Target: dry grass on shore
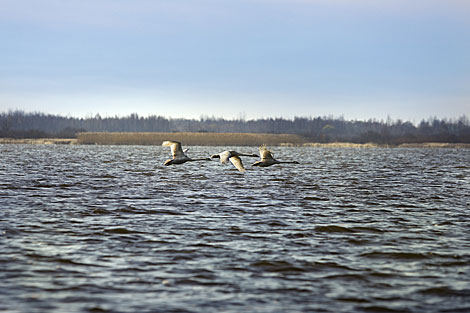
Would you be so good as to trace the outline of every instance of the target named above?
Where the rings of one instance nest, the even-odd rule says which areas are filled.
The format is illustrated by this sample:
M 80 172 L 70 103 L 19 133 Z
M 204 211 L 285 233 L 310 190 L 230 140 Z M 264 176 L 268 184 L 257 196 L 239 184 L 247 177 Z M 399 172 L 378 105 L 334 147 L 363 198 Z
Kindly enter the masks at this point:
M 470 144 L 462 143 L 437 143 L 433 142 L 421 143 L 405 143 L 397 145 L 390 145 L 371 143 L 364 143 L 364 144 L 345 142 L 333 142 L 329 143 L 304 143 L 303 146 L 313 147 L 332 148 L 442 148 L 465 149 L 470 149 Z
M 0 138 L 0 144 L 57 144 L 70 145 L 77 144 L 77 139 L 73 138 L 64 139 L 62 138 L 42 138 L 26 139 L 4 138 Z
M 177 132 L 173 133 L 167 132 L 143 132 L 139 133 L 125 132 L 86 132 L 77 134 L 78 144 L 85 144 L 120 145 L 161 145 L 162 141 L 169 140 L 179 141 L 186 145 L 215 146 L 258 146 L 262 144 L 273 145 L 282 145 L 284 144 L 301 145 L 307 141 L 302 136 L 287 134 L 271 134 L 249 133 L 219 133 Z
M 303 146 L 313 147 L 332 148 L 371 148 L 386 147 L 390 147 L 392 146 L 385 145 L 381 145 L 374 143 L 366 143 L 362 144 L 358 143 L 342 142 L 320 143 L 317 143 L 307 142 L 309 143 L 304 143 Z
M 365 143 L 363 144 L 344 142 L 319 143 L 309 142 L 304 138 L 298 135 L 282 134 L 237 133 L 209 133 L 187 132 L 170 133 L 144 132 L 85 132 L 78 134 L 76 139 L 49 138 L 27 139 L 0 138 L 0 144 L 61 144 L 65 145 L 84 144 L 113 145 L 159 145 L 166 140 L 173 140 L 182 142 L 185 145 L 220 146 L 258 146 L 264 144 L 271 146 L 297 146 L 331 148 L 441 148 L 470 149 L 470 144 L 464 143 L 436 143 L 432 142 L 424 143 L 405 143 L 398 145 L 381 145 L 373 143 Z
M 448 143 L 432 142 L 429 142 L 425 143 L 404 143 L 399 145 L 398 147 L 403 148 L 445 148 L 464 149 L 470 149 L 470 144 L 466 143 Z

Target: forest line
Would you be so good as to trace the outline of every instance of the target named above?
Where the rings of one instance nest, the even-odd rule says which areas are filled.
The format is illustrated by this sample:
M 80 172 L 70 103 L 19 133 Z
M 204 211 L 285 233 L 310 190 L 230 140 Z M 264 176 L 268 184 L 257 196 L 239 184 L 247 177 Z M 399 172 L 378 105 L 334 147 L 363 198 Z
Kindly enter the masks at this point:
M 430 118 L 415 124 L 408 121 L 387 119 L 386 121 L 372 119 L 365 121 L 347 120 L 343 118 L 323 117 L 296 117 L 292 119 L 278 118 L 267 118 L 251 120 L 202 117 L 198 119 L 168 118 L 156 115 L 151 115 L 144 117 L 135 113 L 124 117 L 102 117 L 98 114 L 92 117 L 80 118 L 40 113 L 40 112 L 9 111 L 0 114 L 0 138 L 14 138 L 18 139 L 33 138 L 77 138 L 77 133 L 92 132 L 150 132 L 173 133 L 182 132 L 205 133 L 237 133 L 270 134 L 285 134 L 301 136 L 307 142 L 330 143 L 334 142 L 373 143 L 384 145 L 397 145 L 405 143 L 422 143 L 426 142 L 449 143 L 470 143 L 470 122 L 467 116 L 462 116 L 457 119 L 446 119 Z

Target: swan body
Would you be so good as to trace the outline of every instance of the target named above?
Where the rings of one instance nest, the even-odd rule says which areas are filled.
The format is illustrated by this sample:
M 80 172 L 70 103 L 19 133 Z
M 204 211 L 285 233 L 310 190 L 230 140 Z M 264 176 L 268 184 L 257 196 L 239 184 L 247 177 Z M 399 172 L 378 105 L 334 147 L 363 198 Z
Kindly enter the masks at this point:
M 189 161 L 200 161 L 209 160 L 209 161 L 212 159 L 206 158 L 195 159 L 189 158 L 186 154 L 186 153 L 189 149 L 182 150 L 181 143 L 176 141 L 164 141 L 161 146 L 168 146 L 171 148 L 171 152 L 173 157 L 174 158 L 166 160 L 164 163 L 166 166 L 174 164 L 182 164 Z
M 252 164 L 252 166 L 267 167 L 276 164 L 299 164 L 299 162 L 295 161 L 279 161 L 274 158 L 272 152 L 268 150 L 266 146 L 264 145 L 259 148 L 261 160 L 257 161 L 256 162 Z
M 228 151 L 228 150 L 217 154 L 213 154 L 210 158 L 219 158 L 221 163 L 225 164 L 228 160 L 241 172 L 245 172 L 245 168 L 244 167 L 241 159 L 240 156 L 244 156 L 257 157 L 259 156 L 255 154 L 247 154 L 239 153 L 236 151 Z

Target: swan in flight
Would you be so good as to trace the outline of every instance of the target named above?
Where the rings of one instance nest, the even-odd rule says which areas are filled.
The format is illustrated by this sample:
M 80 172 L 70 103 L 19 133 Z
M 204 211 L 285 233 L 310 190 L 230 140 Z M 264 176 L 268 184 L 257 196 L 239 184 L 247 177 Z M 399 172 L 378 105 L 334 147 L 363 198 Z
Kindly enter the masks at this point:
M 171 147 L 171 151 L 173 158 L 171 159 L 166 160 L 164 163 L 166 166 L 174 164 L 182 164 L 189 161 L 206 161 L 206 160 L 210 161 L 212 159 L 206 158 L 193 159 L 189 158 L 185 153 L 190 149 L 185 149 L 184 152 L 181 146 L 181 143 L 176 141 L 164 141 L 161 146 L 167 146 Z
M 228 160 L 241 172 L 245 172 L 245 168 L 244 167 L 241 159 L 240 156 L 244 156 L 257 157 L 259 156 L 255 154 L 247 154 L 239 153 L 235 151 L 224 151 L 218 154 L 214 154 L 210 157 L 213 158 L 219 158 L 221 163 L 225 164 Z
M 299 162 L 295 161 L 279 161 L 275 159 L 274 160 L 273 154 L 269 151 L 265 145 L 263 145 L 259 147 L 259 148 L 261 159 L 261 160 L 254 163 L 251 165 L 254 166 L 267 167 L 276 164 L 299 164 Z

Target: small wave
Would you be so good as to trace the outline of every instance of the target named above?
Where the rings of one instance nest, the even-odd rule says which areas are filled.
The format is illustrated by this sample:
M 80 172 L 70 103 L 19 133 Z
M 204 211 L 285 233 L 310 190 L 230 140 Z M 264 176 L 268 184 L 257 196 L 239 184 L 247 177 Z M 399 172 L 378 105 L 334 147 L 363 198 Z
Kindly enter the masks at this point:
M 107 215 L 111 214 L 111 211 L 110 211 L 106 209 L 100 208 L 95 208 L 97 209 L 93 209 L 93 212 L 92 210 L 91 215 Z
M 339 270 L 337 269 L 342 270 L 352 271 L 353 269 L 349 267 L 339 264 L 335 262 L 316 262 L 310 265 L 314 269 L 321 269 L 332 270 L 330 269 Z
M 95 313 L 106 312 L 110 312 L 109 310 L 101 308 L 102 307 L 94 306 L 96 307 L 92 307 L 87 310 L 88 312 Z
M 270 180 L 272 182 L 290 182 L 291 180 L 287 178 L 275 178 Z
M 420 290 L 419 293 L 427 295 L 432 295 L 444 297 L 444 296 L 465 297 L 469 297 L 470 295 L 470 289 L 466 289 L 460 290 L 453 289 L 447 286 L 440 286 L 436 287 L 433 287 Z
M 327 226 L 319 226 L 315 227 L 315 231 L 319 232 L 338 233 L 351 233 L 355 231 L 349 228 L 335 225 L 329 225 Z
M 453 308 L 449 309 L 443 309 L 438 312 L 447 313 L 466 313 L 470 312 L 470 306 L 466 306 L 466 307 Z
M 358 206 L 354 204 L 341 204 L 339 205 L 338 206 L 338 207 L 343 208 L 357 208 Z
M 104 230 L 105 233 L 112 234 L 133 234 L 140 233 L 140 232 L 132 230 L 128 230 L 127 228 L 117 227 L 115 228 L 108 228 Z
M 398 309 L 394 309 L 384 306 L 372 305 L 370 306 L 365 306 L 361 308 L 361 311 L 367 312 L 382 313 L 395 313 L 393 312 L 402 313 L 411 312 L 410 310 L 402 308 Z
M 212 249 L 210 248 L 214 248 L 218 247 L 211 244 L 209 244 L 202 242 L 197 242 L 199 243 L 195 243 L 191 245 L 191 247 L 195 247 L 202 250 L 207 248 Z
M 467 260 L 463 260 L 461 261 L 455 261 L 445 262 L 439 263 L 439 266 L 442 267 L 447 267 L 464 266 L 468 266 L 469 262 Z
M 109 174 L 103 174 L 105 175 L 101 175 L 93 177 L 93 178 L 102 179 L 109 179 L 118 178 L 117 176 Z
M 133 214 L 158 215 L 162 214 L 173 215 L 186 215 L 186 213 L 180 211 L 168 209 L 141 209 L 131 206 L 127 206 L 127 207 L 119 209 L 118 212 L 120 213 Z
M 237 226 L 231 226 L 229 229 L 230 232 L 232 233 L 241 234 L 239 233 L 243 233 L 246 231 L 241 228 Z
M 54 188 L 58 187 L 58 185 L 52 184 L 42 183 L 38 183 L 33 185 L 34 188 Z
M 339 270 L 344 271 L 354 271 L 353 269 L 335 262 L 313 262 L 315 263 L 298 261 L 293 263 L 286 261 L 261 260 L 257 262 L 252 263 L 251 266 L 261 269 L 268 272 L 281 272 L 279 273 L 288 272 L 316 272 L 320 271 L 324 272 L 337 271 Z M 355 275 L 354 273 L 349 275 Z
M 312 237 L 312 234 L 310 233 L 298 232 L 294 232 L 296 233 L 290 233 L 283 236 L 286 238 L 290 238 L 294 239 L 301 238 L 307 238 Z
M 314 201 L 329 201 L 329 199 L 327 198 L 322 197 L 310 196 L 306 196 L 308 197 L 304 197 L 303 200 Z
M 55 258 L 50 260 L 61 264 L 68 265 L 79 266 L 102 267 L 102 266 L 97 264 L 85 263 L 72 260 L 63 258 Z
M 267 225 L 275 227 L 285 227 L 289 226 L 289 224 L 282 222 L 284 221 L 276 220 L 266 220 L 268 221 L 262 220 L 258 220 L 249 224 L 252 225 Z M 258 213 L 261 214 L 262 214 L 262 212 Z
M 454 225 L 455 225 L 455 223 L 449 220 L 445 221 L 444 221 L 438 224 L 439 226 Z
M 405 208 L 403 209 L 412 208 L 420 208 L 422 207 L 414 204 L 408 203 L 399 203 L 394 206 L 394 207 L 399 208 Z
M 180 279 L 174 279 L 173 283 L 176 285 L 180 285 L 201 286 L 224 286 L 231 285 L 225 282 L 218 282 L 213 280 L 209 280 L 193 278 L 182 278 Z
M 366 227 L 352 227 L 351 230 L 357 232 L 375 233 L 384 233 L 385 231 L 380 229 L 368 226 L 364 226 Z
M 324 277 L 327 279 L 335 280 L 337 279 L 341 280 L 354 281 L 368 281 L 367 277 L 361 274 L 355 274 L 347 273 L 345 274 L 337 274 L 331 275 Z
M 387 259 L 395 259 L 414 260 L 420 260 L 427 259 L 432 256 L 428 254 L 417 253 L 411 252 L 382 252 L 374 251 L 376 252 L 372 252 L 361 254 L 361 256 L 369 258 L 382 259 L 382 258 Z
M 340 297 L 335 299 L 338 301 L 346 302 L 363 303 L 369 303 L 370 301 L 366 299 L 360 298 L 356 298 L 350 297 L 352 298 L 346 297 Z
M 393 273 L 377 272 L 372 272 L 367 274 L 367 275 L 371 277 L 386 278 L 395 278 L 400 276 Z
M 365 245 L 366 245 L 370 243 L 370 241 L 366 239 L 349 238 L 348 241 L 350 243 L 354 245 L 360 245 L 358 246 Z
M 312 289 L 311 289 L 307 287 L 284 287 L 282 288 L 261 288 L 260 290 L 267 293 L 270 293 L 274 292 L 284 294 L 298 295 L 303 294 L 303 296 L 308 296 L 312 294 Z
M 375 201 L 373 201 L 369 200 L 364 203 L 369 206 L 374 206 L 374 207 L 376 206 L 380 206 L 382 203 Z
M 144 176 L 149 176 L 147 177 L 155 176 L 155 173 L 153 172 L 141 172 L 140 174 Z
M 35 188 L 23 186 L 17 186 L 9 184 L 2 184 L 0 187 L 2 188 L 0 189 L 11 190 L 35 190 Z
M 79 262 L 77 261 L 65 258 L 39 254 L 35 252 L 31 252 L 29 253 L 25 253 L 24 255 L 28 258 L 39 261 L 51 262 L 55 262 L 63 265 L 82 266 L 101 267 L 100 265 L 88 263 Z M 57 269 L 53 270 L 57 272 Z
M 270 220 L 269 222 L 268 220 L 266 224 L 270 226 L 277 227 L 281 226 L 284 227 L 289 226 L 289 224 L 284 222 L 280 220 Z
M 261 269 L 265 271 L 272 272 L 301 272 L 305 270 L 292 264 L 286 261 L 276 261 L 262 260 L 249 264 L 253 267 Z

